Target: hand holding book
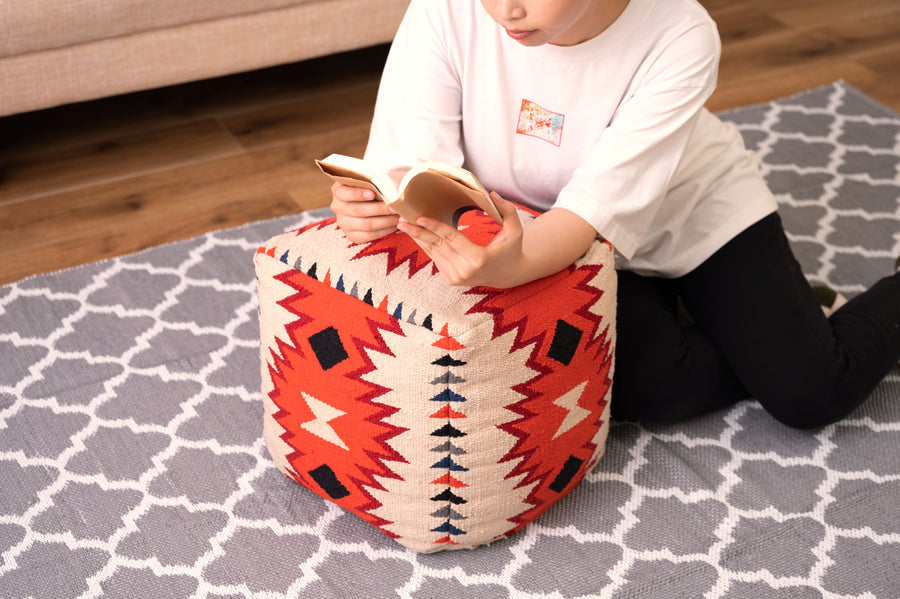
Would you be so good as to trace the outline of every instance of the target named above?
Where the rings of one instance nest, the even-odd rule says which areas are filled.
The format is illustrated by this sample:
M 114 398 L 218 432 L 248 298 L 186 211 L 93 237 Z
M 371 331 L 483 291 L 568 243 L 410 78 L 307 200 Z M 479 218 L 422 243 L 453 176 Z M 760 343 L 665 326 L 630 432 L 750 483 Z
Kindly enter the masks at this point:
M 396 213 L 409 222 L 414 223 L 419 216 L 430 217 L 456 227 L 461 214 L 470 209 L 482 210 L 500 224 L 503 220 L 486 190 L 472 173 L 464 169 L 443 162 L 427 162 L 412 167 L 398 184 L 386 173 L 359 159 L 338 154 L 332 154 L 324 159 L 316 161 L 320 169 L 335 181 L 348 186 L 366 188 L 374 192 L 376 197 L 388 204 Z

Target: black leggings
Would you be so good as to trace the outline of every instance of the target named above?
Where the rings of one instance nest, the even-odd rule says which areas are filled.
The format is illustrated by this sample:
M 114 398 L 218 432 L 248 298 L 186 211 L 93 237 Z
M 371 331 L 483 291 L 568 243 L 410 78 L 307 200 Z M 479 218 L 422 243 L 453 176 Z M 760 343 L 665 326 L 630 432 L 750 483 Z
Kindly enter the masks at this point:
M 900 359 L 900 273 L 883 279 L 826 319 L 789 246 L 778 214 L 772 214 L 741 233 L 695 270 L 676 279 L 645 277 L 624 271 L 619 271 L 617 343 L 612 408 L 613 418 L 649 421 L 670 421 L 702 414 L 753 396 L 772 416 L 791 427 L 812 428 L 835 422 L 857 407 Z

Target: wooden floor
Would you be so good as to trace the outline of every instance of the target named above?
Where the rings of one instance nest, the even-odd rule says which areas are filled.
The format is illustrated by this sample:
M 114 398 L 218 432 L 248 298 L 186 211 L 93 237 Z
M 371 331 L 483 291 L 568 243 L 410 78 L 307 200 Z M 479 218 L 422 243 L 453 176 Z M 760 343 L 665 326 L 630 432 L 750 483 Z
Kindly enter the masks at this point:
M 0 118 L 0 285 L 34 274 L 102 259 L 221 228 L 327 205 L 330 201 L 329 182 L 317 171 L 312 159 L 335 151 L 359 155 L 363 151 L 385 47 L 376 48 L 252 73 L 20 115 Z M 700 0 L 716 20 L 724 43 L 718 90 L 708 104 L 713 111 L 757 103 L 842 79 L 900 112 L 900 0 Z

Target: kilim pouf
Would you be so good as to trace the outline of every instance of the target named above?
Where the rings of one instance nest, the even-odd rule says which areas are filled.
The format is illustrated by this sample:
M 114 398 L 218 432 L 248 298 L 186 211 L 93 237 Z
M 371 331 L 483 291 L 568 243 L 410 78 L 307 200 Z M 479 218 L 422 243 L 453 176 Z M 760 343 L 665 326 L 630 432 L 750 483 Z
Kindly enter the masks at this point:
M 399 543 L 421 552 L 474 547 L 509 535 L 525 526 L 577 485 L 603 454 L 606 440 L 614 363 L 616 277 L 611 246 L 598 240 L 577 263 L 557 274 L 513 289 L 447 286 L 429 259 L 406 233 L 395 233 L 366 244 L 352 244 L 331 219 L 269 239 L 257 252 L 255 262 L 259 287 L 264 435 L 275 464 L 289 478 L 365 520 Z M 481 212 L 462 217 L 464 234 L 477 243 L 487 244 L 500 227 Z

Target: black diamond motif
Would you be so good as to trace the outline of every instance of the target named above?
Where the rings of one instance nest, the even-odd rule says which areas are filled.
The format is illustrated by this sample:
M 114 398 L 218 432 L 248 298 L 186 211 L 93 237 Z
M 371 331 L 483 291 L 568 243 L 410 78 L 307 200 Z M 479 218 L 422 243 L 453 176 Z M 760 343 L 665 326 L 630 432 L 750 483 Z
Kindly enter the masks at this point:
M 448 354 L 446 354 L 439 359 L 432 362 L 432 364 L 440 366 L 459 366 L 466 365 L 468 362 L 461 361 L 453 358 Z
M 570 456 L 565 463 L 563 467 L 549 486 L 550 489 L 558 493 L 561 493 L 571 481 L 582 465 L 584 461 L 573 456 Z
M 446 501 L 452 504 L 457 505 L 465 504 L 468 502 L 461 497 L 455 494 L 448 488 L 439 494 L 431 498 L 432 501 Z
M 558 320 L 551 346 L 548 352 L 549 357 L 565 365 L 569 364 L 576 351 L 581 338 L 583 334 L 581 330 L 562 320 Z
M 431 433 L 431 436 L 444 437 L 457 438 L 465 436 L 467 434 L 454 427 L 449 423 Z
M 328 370 L 349 357 L 341 342 L 338 332 L 334 327 L 329 327 L 313 335 L 309 339 L 309 343 L 323 370 Z
M 334 472 L 327 464 L 323 464 L 315 469 L 310 471 L 309 474 L 318 485 L 333 499 L 338 500 L 351 494 L 344 485 L 339 481 Z

